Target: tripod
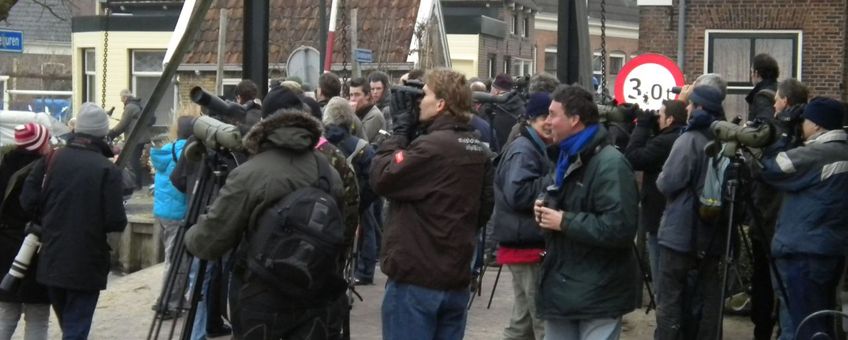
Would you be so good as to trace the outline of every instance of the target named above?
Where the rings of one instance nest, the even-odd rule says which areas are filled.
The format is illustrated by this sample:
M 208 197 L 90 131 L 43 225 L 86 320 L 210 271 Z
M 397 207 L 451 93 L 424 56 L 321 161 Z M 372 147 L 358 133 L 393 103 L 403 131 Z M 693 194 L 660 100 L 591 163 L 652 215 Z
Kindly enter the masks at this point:
M 196 223 L 198 218 L 205 210 L 207 206 L 213 202 L 229 171 L 228 159 L 236 160 L 234 155 L 216 151 L 207 151 L 200 163 L 197 181 L 192 191 L 192 196 L 184 225 L 178 230 L 170 259 L 172 264 L 166 276 L 165 286 L 160 294 L 153 320 L 148 333 L 147 339 L 159 339 L 165 320 L 158 312 L 164 310 L 174 294 L 180 295 L 185 292 L 175 291 L 177 280 L 183 280 L 181 287 L 187 287 L 191 280 L 189 275 L 180 278 L 179 269 L 184 261 L 190 263 L 193 257 L 186 249 L 183 240 L 187 229 Z M 183 322 L 183 328 L 180 339 L 185 340 L 191 339 L 192 330 L 197 311 L 197 307 L 202 294 L 204 278 L 208 261 L 202 260 L 198 262 L 197 273 L 189 301 L 188 312 Z M 172 323 L 166 339 L 173 339 L 177 324 L 176 319 Z M 180 311 L 184 309 L 184 300 L 180 299 L 176 309 Z
M 754 207 L 750 195 L 744 194 L 739 197 L 739 191 L 740 187 L 749 187 L 750 181 L 749 174 L 746 170 L 742 157 L 735 152 L 730 157 L 730 161 L 726 173 L 725 196 L 728 200 L 729 208 L 725 242 L 721 269 L 722 273 L 721 279 L 720 300 L 722 307 L 718 309 L 717 330 L 716 335 L 718 339 L 722 339 L 723 321 L 724 310 L 723 305 L 726 298 L 727 292 L 728 269 L 733 255 L 732 250 L 732 233 L 734 229 L 738 227 L 739 222 L 736 218 L 736 214 L 737 204 L 745 204 L 749 207 Z M 767 239 L 763 226 L 763 218 L 756 209 L 745 209 L 750 212 L 754 223 L 754 227 L 760 235 L 763 240 Z M 775 275 L 779 290 L 784 300 L 788 303 L 788 296 L 784 285 L 780 275 Z M 773 273 L 777 273 L 777 268 L 773 258 L 769 256 L 769 265 Z M 768 248 L 765 253 L 768 254 Z

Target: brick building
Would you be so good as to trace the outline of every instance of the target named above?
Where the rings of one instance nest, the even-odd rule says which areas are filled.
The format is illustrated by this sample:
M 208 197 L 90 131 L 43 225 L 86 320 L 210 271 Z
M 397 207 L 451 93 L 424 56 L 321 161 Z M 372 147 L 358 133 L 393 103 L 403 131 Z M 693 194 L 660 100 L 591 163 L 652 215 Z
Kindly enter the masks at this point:
M 685 42 L 683 70 L 688 82 L 701 74 L 714 71 L 721 74 L 729 81 L 729 95 L 724 105 L 728 116 L 747 115 L 747 108 L 743 97 L 754 87 L 750 80 L 751 59 L 758 53 L 769 53 L 779 62 L 781 79 L 792 77 L 799 79 L 810 87 L 811 95 L 848 99 L 846 84 L 848 80 L 848 44 L 845 39 L 848 28 L 848 5 L 845 0 L 731 0 L 725 1 L 687 0 L 685 15 Z M 639 51 L 660 53 L 676 59 L 677 51 L 679 0 L 669 0 L 670 6 L 640 6 Z
M 639 54 L 639 10 L 636 5 L 636 0 L 607 0 L 605 15 L 606 20 L 607 86 L 611 94 L 618 73 L 625 63 Z M 558 0 L 536 0 L 540 10 L 535 17 L 535 37 L 534 42 L 536 49 L 535 56 L 537 72 L 546 72 L 556 75 L 557 39 L 557 22 Z M 595 78 L 600 80 L 601 72 L 601 14 L 600 1 L 596 0 L 588 1 L 590 45 L 593 52 L 593 71 Z
M 506 73 L 516 76 L 535 73 L 534 18 L 539 9 L 534 0 L 442 0 L 445 26 L 453 68 L 469 77 L 477 77 L 489 79 L 500 73 Z

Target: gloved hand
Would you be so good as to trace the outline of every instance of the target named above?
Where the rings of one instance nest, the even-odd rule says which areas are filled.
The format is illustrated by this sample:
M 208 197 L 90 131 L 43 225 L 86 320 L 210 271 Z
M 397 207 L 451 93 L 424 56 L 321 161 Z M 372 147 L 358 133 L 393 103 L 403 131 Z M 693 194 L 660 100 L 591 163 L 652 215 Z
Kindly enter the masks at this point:
M 411 92 L 403 90 L 397 90 L 392 92 L 391 104 L 391 110 L 393 126 L 393 135 L 401 135 L 410 138 L 414 132 L 418 124 L 419 109 L 417 104 L 419 96 Z
M 636 114 L 636 125 L 640 127 L 654 128 L 657 125 L 659 117 L 657 110 L 638 110 Z

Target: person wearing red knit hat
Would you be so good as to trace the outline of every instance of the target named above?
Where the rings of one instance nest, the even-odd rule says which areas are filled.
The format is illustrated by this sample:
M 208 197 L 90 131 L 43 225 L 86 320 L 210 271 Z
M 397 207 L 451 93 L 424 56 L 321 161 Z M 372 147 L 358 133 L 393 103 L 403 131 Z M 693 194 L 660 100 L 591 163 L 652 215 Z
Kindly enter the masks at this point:
M 22 185 L 28 174 L 40 158 L 50 152 L 50 133 L 44 126 L 34 123 L 16 126 L 14 136 L 16 148 L 4 154 L 0 166 L 0 273 L 7 273 L 25 237 L 25 227 L 31 219 L 30 215 L 24 213 L 19 200 Z M 14 332 L 23 313 L 26 321 L 24 335 L 26 339 L 47 339 L 50 309 L 47 289 L 36 281 L 37 260 L 33 259 L 30 267 L 19 288 L 12 292 L 0 292 L 0 339 L 10 339 Z

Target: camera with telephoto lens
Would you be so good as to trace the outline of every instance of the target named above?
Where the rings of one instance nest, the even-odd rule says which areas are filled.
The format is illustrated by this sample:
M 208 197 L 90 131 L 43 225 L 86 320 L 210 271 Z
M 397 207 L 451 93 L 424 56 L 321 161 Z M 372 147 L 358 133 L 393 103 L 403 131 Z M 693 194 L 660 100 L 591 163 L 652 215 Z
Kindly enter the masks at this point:
M 408 94 L 413 100 L 413 106 L 417 103 L 423 98 L 425 94 L 423 90 L 424 84 L 423 82 L 416 80 L 408 80 L 404 81 L 404 85 L 400 85 L 392 86 L 391 89 L 392 92 L 400 92 Z
M 11 294 L 15 292 L 26 275 L 34 255 L 41 246 L 40 240 L 41 226 L 35 223 L 30 222 L 25 229 L 28 234 L 24 239 L 22 244 L 10 267 L 9 271 L 0 282 L 0 290 L 7 293 Z
M 241 132 L 238 127 L 226 122 L 237 121 L 243 119 L 247 108 L 236 103 L 223 100 L 205 91 L 199 87 L 194 87 L 191 91 L 190 96 L 192 101 L 206 109 L 208 115 L 196 118 L 192 123 L 192 133 L 202 145 L 210 149 L 225 149 L 231 151 L 239 151 L 243 149 Z M 186 155 L 193 160 L 199 160 L 205 151 L 196 144 L 193 143 L 187 146 Z
M 219 118 L 226 121 L 236 121 L 243 120 L 246 114 L 247 110 L 244 106 L 234 102 L 224 100 L 204 90 L 203 88 L 196 86 L 190 90 L 190 100 L 206 109 L 209 115 Z
M 740 145 L 755 148 L 762 148 L 767 146 L 774 142 L 776 136 L 774 126 L 768 122 L 756 120 L 746 127 L 725 121 L 715 121 L 711 124 L 710 129 L 713 133 L 716 140 L 707 144 L 704 151 L 710 156 L 714 156 L 721 152 L 726 156 L 731 157 L 735 156 L 736 152 Z M 724 143 L 724 147 L 719 143 Z

